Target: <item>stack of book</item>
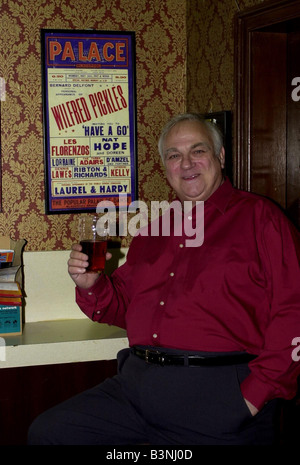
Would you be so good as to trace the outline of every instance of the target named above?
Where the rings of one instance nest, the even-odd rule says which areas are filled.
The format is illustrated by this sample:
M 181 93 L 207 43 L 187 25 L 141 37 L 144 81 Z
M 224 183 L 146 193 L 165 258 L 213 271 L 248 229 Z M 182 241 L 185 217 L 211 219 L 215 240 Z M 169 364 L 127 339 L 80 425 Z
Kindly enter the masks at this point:
M 14 258 L 14 250 L 0 250 L 0 336 L 18 335 L 22 334 L 22 292 L 19 283 L 15 281 L 16 269 L 12 266 Z

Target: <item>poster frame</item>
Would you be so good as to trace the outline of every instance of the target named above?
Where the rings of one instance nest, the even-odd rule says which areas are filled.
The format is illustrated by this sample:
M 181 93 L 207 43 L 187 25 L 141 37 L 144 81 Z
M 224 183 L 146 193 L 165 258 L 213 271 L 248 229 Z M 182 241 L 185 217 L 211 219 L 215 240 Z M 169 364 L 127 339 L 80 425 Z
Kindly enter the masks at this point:
M 41 39 L 43 126 L 44 163 L 45 179 L 45 214 L 51 214 L 95 212 L 98 203 L 102 201 L 108 201 L 108 205 L 114 204 L 112 208 L 120 209 L 125 208 L 138 198 L 137 141 L 136 79 L 136 65 L 135 32 L 127 31 L 72 30 L 64 29 L 41 29 Z M 128 132 L 127 159 L 127 169 L 123 173 L 129 173 L 129 178 L 123 181 L 125 187 L 125 182 L 129 191 L 123 194 L 117 191 L 106 193 L 85 194 L 91 187 L 91 179 L 81 179 L 81 192 L 85 192 L 81 197 L 77 181 L 67 180 L 64 185 L 69 185 L 68 193 L 55 197 L 55 181 L 51 163 L 57 163 L 57 159 L 51 159 L 51 136 L 54 132 L 53 114 L 50 107 L 58 103 L 50 96 L 48 74 L 50 69 L 55 74 L 63 70 L 64 76 L 69 76 L 68 71 L 75 70 L 80 70 L 90 74 L 99 72 L 99 76 L 107 75 L 112 81 L 118 79 L 118 69 L 120 73 L 119 79 L 127 74 L 128 78 L 126 87 L 127 97 L 127 106 L 121 104 L 121 95 L 115 96 L 117 84 L 110 84 L 113 88 L 115 101 L 111 106 L 116 113 L 120 108 L 120 121 L 127 121 Z M 104 184 L 106 189 L 117 187 L 121 190 L 121 184 L 114 183 L 110 175 L 104 180 L 98 180 L 97 188 L 102 189 Z M 105 126 L 116 115 L 106 114 L 99 115 L 100 110 L 98 105 L 97 112 L 99 125 Z M 92 137 L 83 135 L 81 141 L 86 137 L 87 145 L 93 144 Z M 100 84 L 95 83 L 95 93 L 102 92 Z M 49 46 L 51 40 L 56 42 L 50 46 L 55 52 L 50 57 Z M 66 38 L 71 45 L 63 56 L 66 49 Z M 109 159 L 122 160 L 122 157 L 114 156 Z M 86 104 L 88 92 L 82 95 Z M 99 52 L 100 60 L 97 60 L 95 49 Z M 115 167 L 115 171 L 121 167 L 119 162 Z M 106 49 L 106 56 L 104 52 L 105 43 L 109 45 Z M 114 172 L 111 165 L 108 173 Z M 110 60 L 114 57 L 112 61 L 105 60 L 105 56 Z M 66 62 L 62 64 L 62 56 Z M 95 109 L 93 126 L 95 125 Z M 114 141 L 118 139 L 114 133 Z M 81 41 L 81 51 L 78 50 Z M 74 60 L 71 55 L 70 50 L 72 50 Z M 67 125 L 64 129 L 71 129 Z M 61 54 L 58 53 L 61 45 Z M 92 113 L 91 107 L 88 114 Z M 74 196 L 74 190 L 78 191 Z M 124 196 L 125 200 L 119 200 Z M 77 99 L 72 97 L 73 102 Z M 113 93 L 109 90 L 111 97 Z M 92 51 L 92 41 L 94 45 Z

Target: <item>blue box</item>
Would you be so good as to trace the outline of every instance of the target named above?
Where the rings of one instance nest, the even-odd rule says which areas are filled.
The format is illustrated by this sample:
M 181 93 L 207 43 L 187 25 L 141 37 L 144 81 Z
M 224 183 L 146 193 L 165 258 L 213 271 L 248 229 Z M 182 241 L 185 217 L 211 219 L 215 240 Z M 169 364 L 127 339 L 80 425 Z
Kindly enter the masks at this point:
M 18 304 L 0 304 L 0 336 L 22 335 L 22 305 Z

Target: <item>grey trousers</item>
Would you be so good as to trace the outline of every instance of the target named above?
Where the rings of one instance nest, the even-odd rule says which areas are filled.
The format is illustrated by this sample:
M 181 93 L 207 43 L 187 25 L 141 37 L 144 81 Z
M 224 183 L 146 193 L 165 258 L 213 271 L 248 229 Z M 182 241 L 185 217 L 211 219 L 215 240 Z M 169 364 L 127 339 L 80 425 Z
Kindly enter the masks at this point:
M 275 444 L 277 401 L 271 401 L 253 418 L 245 403 L 240 390 L 240 383 L 250 372 L 247 364 L 217 367 L 160 366 L 149 364 L 135 356 L 130 349 L 124 349 L 118 353 L 118 374 L 97 386 L 74 397 L 40 415 L 31 425 L 28 436 L 28 445 L 137 445 L 141 444 L 160 445 L 270 445 Z

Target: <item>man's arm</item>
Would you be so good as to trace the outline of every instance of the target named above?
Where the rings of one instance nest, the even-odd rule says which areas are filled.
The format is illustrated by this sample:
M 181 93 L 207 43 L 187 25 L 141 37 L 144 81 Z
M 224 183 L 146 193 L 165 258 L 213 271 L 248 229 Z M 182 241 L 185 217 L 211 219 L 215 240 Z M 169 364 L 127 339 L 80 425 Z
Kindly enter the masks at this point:
M 261 235 L 258 239 L 260 255 L 268 281 L 267 291 L 269 295 L 270 308 L 264 331 L 264 345 L 258 357 L 249 364 L 251 373 L 241 384 L 241 390 L 244 398 L 259 410 L 270 400 L 276 398 L 292 399 L 297 391 L 297 379 L 300 373 L 300 364 L 292 360 L 292 339 L 300 334 L 300 271 L 299 267 L 300 247 L 299 233 L 275 207 L 267 211 L 268 219 L 262 218 L 260 222 L 265 223 Z

